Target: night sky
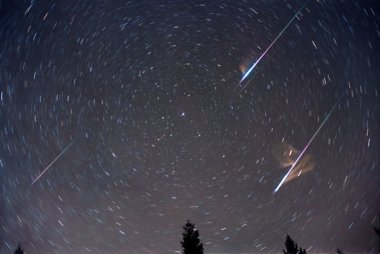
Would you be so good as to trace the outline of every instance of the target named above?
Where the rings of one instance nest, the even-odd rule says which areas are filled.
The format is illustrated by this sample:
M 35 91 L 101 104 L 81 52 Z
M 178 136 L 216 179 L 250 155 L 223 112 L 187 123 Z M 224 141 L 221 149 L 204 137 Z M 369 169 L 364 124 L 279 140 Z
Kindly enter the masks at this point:
M 380 9 L 377 1 L 271 0 L 174 0 L 170 1 L 140 0 L 86 0 L 78 1 L 2 0 L 0 4 L 0 253 L 11 253 L 20 241 L 27 254 L 107 253 L 162 254 L 179 252 L 182 228 L 188 218 L 196 224 L 206 253 L 281 253 L 286 233 L 310 253 L 334 253 L 337 246 L 347 253 L 379 252 L 379 239 L 372 227 L 380 227 L 380 141 Z M 277 192 L 272 192 L 306 147 L 291 175 Z M 263 56 L 247 79 L 239 83 L 244 73 L 261 56 Z M 269 50 L 262 54 L 288 24 L 287 28 Z

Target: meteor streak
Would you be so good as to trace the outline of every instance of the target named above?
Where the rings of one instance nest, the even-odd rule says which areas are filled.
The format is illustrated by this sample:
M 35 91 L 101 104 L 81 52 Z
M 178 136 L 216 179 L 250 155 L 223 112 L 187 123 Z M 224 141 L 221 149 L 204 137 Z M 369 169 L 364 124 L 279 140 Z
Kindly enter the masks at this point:
M 340 99 L 338 99 L 338 100 L 327 115 L 321 124 L 316 131 L 300 154 L 294 162 L 286 174 L 278 185 L 273 192 L 274 193 L 276 193 L 278 191 L 285 181 L 297 164 L 305 152 L 317 135 L 323 126 L 329 118 L 335 109 Z
M 261 55 L 253 64 L 245 73 L 239 82 L 238 85 L 239 86 L 249 75 L 259 63 L 266 54 L 281 36 L 290 25 L 297 16 L 303 9 L 306 5 L 309 0 L 307 0 L 295 14 L 292 18 L 280 32 L 277 36 Z M 243 88 L 244 89 L 246 86 L 243 87 Z
M 75 141 L 72 141 L 54 160 L 36 177 L 33 181 L 30 186 L 31 186 L 49 169 L 62 155 L 71 147 L 74 142 Z

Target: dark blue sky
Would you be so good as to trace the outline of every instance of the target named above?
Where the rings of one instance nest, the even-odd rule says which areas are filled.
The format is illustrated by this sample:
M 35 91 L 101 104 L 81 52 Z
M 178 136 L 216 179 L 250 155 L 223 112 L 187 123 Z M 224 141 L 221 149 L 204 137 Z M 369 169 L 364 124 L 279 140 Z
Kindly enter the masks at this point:
M 244 82 L 239 85 L 244 71 L 256 61 L 305 2 L 291 0 L 219 1 L 38 1 L 2 0 L 0 4 L 0 155 L 1 192 L 0 201 L 0 253 L 10 253 L 20 241 L 28 254 L 105 253 L 174 253 L 180 250 L 181 227 L 188 218 L 197 225 L 206 253 L 280 253 L 287 233 L 309 253 L 334 252 L 337 247 L 348 253 L 379 252 L 379 241 L 372 227 L 380 225 L 379 123 L 380 9 L 376 1 L 309 1 Z M 296 172 L 274 195 L 273 191 L 335 104 L 337 105 L 295 168 Z M 58 155 L 71 144 L 69 148 L 55 161 Z

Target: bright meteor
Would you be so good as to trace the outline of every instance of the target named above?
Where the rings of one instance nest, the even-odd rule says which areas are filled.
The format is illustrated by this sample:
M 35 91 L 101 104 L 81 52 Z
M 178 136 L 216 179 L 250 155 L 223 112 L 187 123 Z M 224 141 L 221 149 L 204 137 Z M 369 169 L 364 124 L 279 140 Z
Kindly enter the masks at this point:
M 54 160 L 36 177 L 33 181 L 30 186 L 31 186 L 49 169 L 62 155 L 71 147 L 74 142 L 75 141 L 72 141 Z
M 240 85 L 250 74 L 259 63 L 266 54 L 281 36 L 294 20 L 297 16 L 303 9 L 306 5 L 309 0 L 307 0 L 286 25 L 280 32 L 277 36 L 261 55 L 253 64 L 245 73 L 239 82 L 238 85 Z M 244 86 L 243 90 L 245 88 Z
M 297 158 L 292 165 L 286 174 L 278 185 L 273 192 L 274 193 L 276 193 L 280 188 L 286 180 L 303 155 L 312 142 L 315 138 L 323 126 L 329 118 L 335 109 L 338 104 L 338 103 L 340 100 L 338 98 L 338 100 L 330 111 L 325 118 L 314 134 L 309 141 L 305 147 Z

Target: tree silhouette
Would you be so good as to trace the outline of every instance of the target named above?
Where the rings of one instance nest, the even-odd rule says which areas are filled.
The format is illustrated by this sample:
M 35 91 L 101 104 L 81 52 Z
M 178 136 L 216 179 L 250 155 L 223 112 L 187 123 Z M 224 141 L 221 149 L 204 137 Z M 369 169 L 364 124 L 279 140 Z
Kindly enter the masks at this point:
M 14 254 L 23 254 L 24 252 L 21 247 L 20 243 L 19 242 L 18 247 L 14 252 Z
M 298 245 L 293 241 L 289 235 L 286 236 L 285 244 L 286 250 L 283 250 L 283 253 L 286 254 L 306 254 L 306 250 L 301 248 L 298 248 Z
M 373 227 L 375 232 L 376 232 L 376 233 L 380 238 L 380 228 Z
M 284 254 L 297 254 L 298 252 L 298 248 L 297 244 L 293 241 L 289 235 L 286 236 L 285 244 L 286 250 L 287 251 L 283 250 Z
M 336 252 L 339 254 L 343 254 L 343 251 L 339 248 L 337 248 Z
M 373 227 L 374 230 L 377 235 L 378 235 L 378 236 L 380 240 L 380 228 Z M 380 248 L 380 242 L 378 243 L 379 245 Z
M 298 253 L 301 254 L 307 254 L 306 251 L 306 249 L 304 249 L 300 248 Z
M 203 246 L 199 238 L 199 233 L 197 229 L 196 230 L 194 224 L 188 220 L 183 228 L 184 232 L 182 233 L 183 237 L 183 241 L 181 241 L 181 244 L 183 249 L 182 253 L 185 254 L 203 254 Z

